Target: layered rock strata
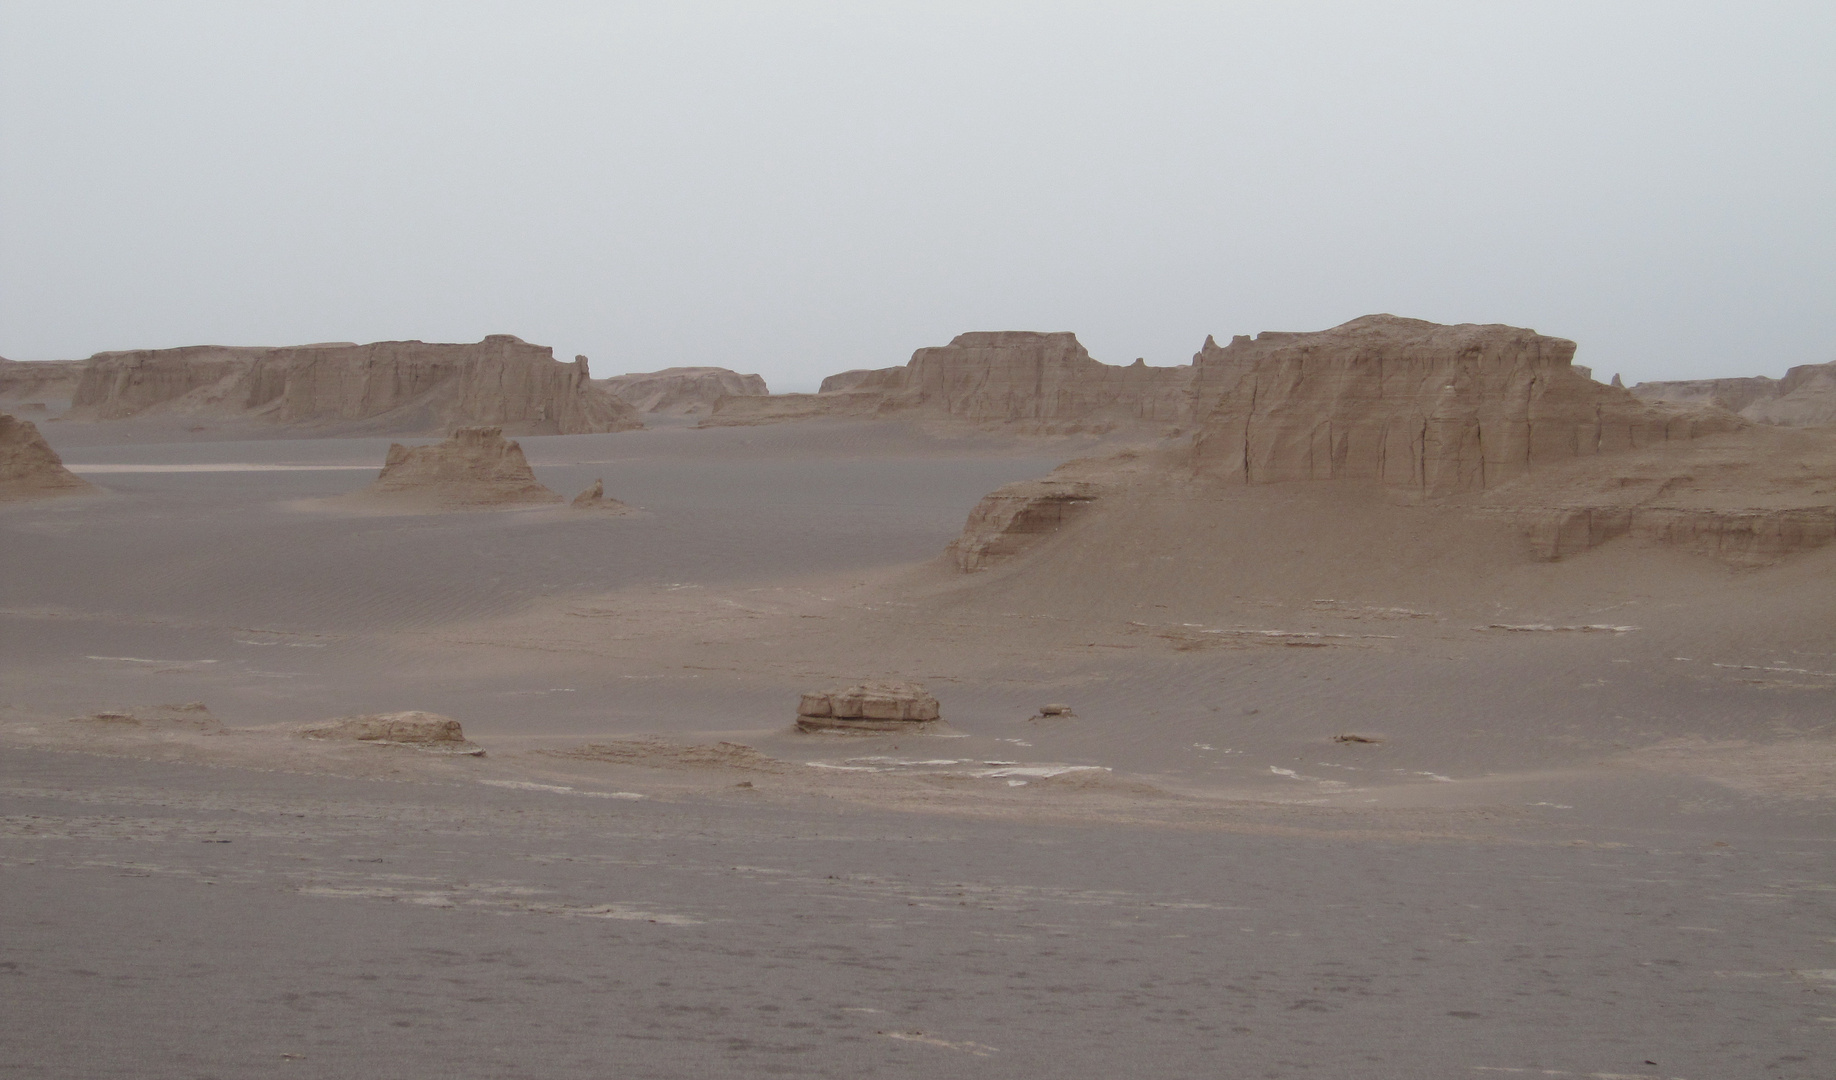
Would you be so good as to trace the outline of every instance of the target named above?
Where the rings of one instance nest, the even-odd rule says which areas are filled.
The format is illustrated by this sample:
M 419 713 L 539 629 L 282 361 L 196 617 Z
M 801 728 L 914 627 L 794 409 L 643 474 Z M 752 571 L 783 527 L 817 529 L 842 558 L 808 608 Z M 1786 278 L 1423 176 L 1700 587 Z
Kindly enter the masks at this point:
M 15 361 L 0 357 L 0 399 L 15 401 L 48 402 L 54 400 L 70 400 L 74 395 L 86 361 Z
M 1090 481 L 1050 478 L 1010 483 L 984 496 L 970 514 L 961 535 L 947 547 L 947 554 L 962 571 L 978 571 L 1006 558 L 1017 555 L 1071 521 L 1099 498 L 1100 487 Z
M 443 752 L 482 756 L 484 752 L 466 739 L 459 721 L 440 714 L 422 711 L 405 711 L 340 718 L 300 731 L 302 737 L 326 740 L 347 740 L 359 742 L 403 745 Z
M 1431 497 L 1483 490 L 1522 475 L 1534 466 L 1737 430 L 1745 423 L 1726 411 L 1641 401 L 1625 390 L 1595 383 L 1570 367 L 1575 343 L 1504 325 L 1445 325 L 1375 314 L 1321 332 L 1242 335 L 1223 348 L 1210 339 L 1195 359 L 1194 407 L 1200 428 L 1193 452 L 1200 470 L 1249 482 L 1357 478 Z
M 412 448 L 393 443 L 378 479 L 358 495 L 360 499 L 454 509 L 557 503 L 563 498 L 537 481 L 518 442 L 504 439 L 501 427 L 461 427 L 442 443 Z
M 756 374 L 742 374 L 722 367 L 674 367 L 654 372 L 625 374 L 602 380 L 599 385 L 640 412 L 667 415 L 702 415 L 708 413 L 722 397 L 763 397 L 769 393 L 764 379 Z
M 526 434 L 568 434 L 627 430 L 643 426 L 637 411 L 592 382 L 584 356 L 569 365 L 555 361 L 550 348 L 528 344 L 511 335 L 493 335 L 476 344 L 443 344 L 406 341 L 363 344 L 338 343 L 281 348 L 192 347 L 97 354 L 85 363 L 72 402 L 72 419 L 109 420 L 164 413 L 267 420 L 278 424 L 411 432 L 443 429 L 456 424 L 495 424 Z
M 1140 361 L 1122 368 L 1092 359 L 1073 333 L 1010 332 L 961 333 L 945 346 L 920 348 L 904 367 L 850 371 L 826 378 L 818 395 L 789 395 L 756 400 L 723 399 L 705 423 L 711 425 L 761 423 L 796 419 L 906 415 L 1039 432 L 1103 432 L 1130 425 L 1185 423 L 1190 417 L 1191 367 L 1153 368 Z
M 1792 367 L 1784 378 L 1776 380 L 1765 376 L 1702 380 L 1646 382 L 1635 385 L 1631 391 L 1643 400 L 1708 404 L 1735 412 L 1755 422 L 1781 426 L 1820 426 L 1836 424 L 1836 362 Z
M 940 716 L 939 703 L 920 684 L 906 682 L 886 681 L 866 683 L 822 692 L 805 693 L 801 696 L 796 723 L 801 731 L 895 731 L 938 720 Z
M 33 423 L 7 414 L 0 414 L 0 502 L 97 493 L 98 488 L 69 471 Z

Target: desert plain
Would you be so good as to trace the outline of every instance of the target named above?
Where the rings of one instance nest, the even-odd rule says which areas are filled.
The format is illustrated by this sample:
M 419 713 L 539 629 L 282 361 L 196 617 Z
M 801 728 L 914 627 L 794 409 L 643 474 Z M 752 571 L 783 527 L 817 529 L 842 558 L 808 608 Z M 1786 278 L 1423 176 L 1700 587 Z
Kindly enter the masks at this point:
M 0 504 L 1 1060 L 16 1077 L 351 1077 L 1051 1076 L 1800 1078 L 1828 1077 L 1836 1032 L 1836 432 L 1808 405 L 1791 427 L 1759 422 L 1686 387 L 1639 396 L 1569 367 L 1574 345 L 1503 327 L 1437 327 L 1377 315 L 1327 332 L 1207 343 L 1189 370 L 1098 365 L 1067 335 L 967 335 L 900 368 L 846 372 L 816 395 L 771 395 L 732 372 L 640 381 L 642 420 L 576 365 L 531 359 L 560 408 L 439 385 L 373 406 L 301 348 L 276 356 L 92 358 L 79 387 L 30 386 L 18 411 L 81 482 Z M 942 719 L 874 733 L 800 731 L 799 696 L 880 679 L 921 684 Z M 459 720 L 463 742 L 333 737 L 328 720 L 414 712 Z M 492 455 L 447 495 L 397 498 L 464 444 Z M 421 364 L 374 345 L 352 365 Z

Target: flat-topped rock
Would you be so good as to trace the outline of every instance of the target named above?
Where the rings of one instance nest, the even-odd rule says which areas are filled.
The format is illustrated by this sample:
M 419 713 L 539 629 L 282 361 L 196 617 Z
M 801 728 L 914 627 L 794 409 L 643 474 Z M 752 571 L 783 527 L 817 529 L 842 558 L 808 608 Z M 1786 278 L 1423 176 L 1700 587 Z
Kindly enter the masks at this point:
M 440 714 L 422 711 L 402 711 L 337 718 L 300 731 L 301 737 L 324 740 L 347 740 L 357 742 L 395 744 L 482 757 L 483 751 L 467 740 L 458 721 Z
M 566 434 L 621 431 L 643 426 L 635 409 L 592 382 L 584 356 L 569 364 L 556 362 L 549 347 L 532 345 L 512 335 L 492 335 L 473 345 L 400 341 L 363 344 L 337 343 L 276 348 L 200 346 L 97 354 L 84 363 L 68 416 L 80 420 L 112 420 L 151 415 L 180 415 L 253 420 L 338 430 L 419 432 L 466 424 L 492 424 L 527 434 Z
M 806 731 L 850 730 L 861 731 L 894 731 L 938 720 L 941 714 L 937 700 L 919 684 L 899 681 L 880 681 L 803 694 L 798 705 L 797 727 Z
M 0 502 L 97 493 L 99 489 L 68 470 L 33 423 L 7 414 L 0 414 Z

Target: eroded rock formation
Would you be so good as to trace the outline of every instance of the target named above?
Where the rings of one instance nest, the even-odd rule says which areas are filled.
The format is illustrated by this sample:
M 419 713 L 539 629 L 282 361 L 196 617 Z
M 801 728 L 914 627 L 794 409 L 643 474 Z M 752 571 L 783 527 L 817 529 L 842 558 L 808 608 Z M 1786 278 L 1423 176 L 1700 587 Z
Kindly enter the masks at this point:
M 807 694 L 801 695 L 796 722 L 799 729 L 807 731 L 845 730 L 866 731 L 893 731 L 940 719 L 939 703 L 920 684 L 885 680 Z
M 10 401 L 43 403 L 55 400 L 70 400 L 74 395 L 85 361 L 13 361 L 0 356 L 0 398 Z
M 68 470 L 34 424 L 7 414 L 0 414 L 0 501 L 9 501 L 96 493 L 99 489 Z
M 1141 361 L 1123 368 L 1093 360 L 1072 333 L 965 332 L 945 346 L 918 349 L 905 367 L 855 370 L 828 377 L 816 395 L 786 395 L 758 400 L 724 399 L 705 423 L 711 425 L 761 423 L 795 419 L 905 415 L 1038 432 L 1103 432 L 1130 425 L 1184 423 L 1190 416 L 1191 367 L 1154 368 Z
M 603 380 L 599 383 L 615 396 L 640 412 L 670 415 L 702 415 L 708 413 L 722 397 L 762 397 L 769 393 L 764 379 L 756 374 L 742 374 L 722 367 L 676 367 L 654 372 L 624 374 Z
M 1645 382 L 1632 387 L 1632 392 L 1643 400 L 1709 404 L 1732 411 L 1756 422 L 1781 426 L 1820 426 L 1836 424 L 1836 362 L 1792 367 L 1782 380 L 1763 376 L 1702 380 Z
M 376 481 L 357 495 L 358 499 L 454 509 L 553 503 L 562 502 L 562 497 L 537 481 L 518 442 L 504 439 L 501 427 L 461 427 L 442 443 L 412 448 L 396 443 L 390 447 L 383 470 Z
M 1056 532 L 1097 499 L 1101 488 L 1090 481 L 1050 477 L 1007 484 L 986 495 L 973 509 L 960 536 L 948 546 L 947 553 L 962 571 L 976 571 L 1023 551 L 1044 537 Z
M 1534 466 L 1740 429 L 1744 422 L 1723 410 L 1641 401 L 1623 389 L 1600 385 L 1571 368 L 1575 343 L 1503 325 L 1446 325 L 1375 314 L 1316 333 L 1265 333 L 1220 347 L 1210 340 L 1195 358 L 1196 459 L 1201 470 L 1254 482 L 1362 478 L 1430 497 L 1483 490 L 1522 475 Z
M 616 499 L 608 498 L 604 492 L 603 479 L 596 479 L 593 485 L 576 496 L 571 502 L 571 508 L 578 511 L 589 511 L 598 513 L 615 515 L 632 513 L 632 508 Z
M 511 335 L 493 335 L 476 344 L 443 344 L 408 341 L 362 344 L 338 343 L 280 348 L 192 347 L 97 354 L 85 363 L 72 403 L 72 419 L 109 420 L 164 413 L 259 419 L 282 424 L 400 432 L 439 430 L 458 424 L 495 424 L 523 434 L 565 434 L 629 430 L 643 425 L 635 410 L 592 382 L 584 356 L 569 365 L 554 361 L 551 348 L 529 344 Z
M 459 721 L 439 714 L 422 711 L 405 711 L 338 718 L 300 731 L 301 737 L 325 740 L 347 740 L 359 742 L 403 745 L 442 752 L 482 756 L 484 752 L 466 739 Z

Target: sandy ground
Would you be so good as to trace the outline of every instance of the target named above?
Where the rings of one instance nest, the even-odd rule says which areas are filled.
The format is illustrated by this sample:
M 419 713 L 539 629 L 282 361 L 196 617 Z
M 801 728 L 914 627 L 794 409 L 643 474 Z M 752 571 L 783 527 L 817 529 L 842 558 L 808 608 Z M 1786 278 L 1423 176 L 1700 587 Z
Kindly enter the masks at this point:
M 1401 505 L 1333 485 L 1214 489 L 1186 476 L 1137 485 L 1006 567 L 964 576 L 937 557 L 982 493 L 1104 446 L 843 423 L 522 439 L 540 481 L 569 496 L 593 482 L 645 513 L 609 518 L 555 508 L 444 514 L 350 514 L 325 501 L 370 482 L 388 440 L 183 439 L 184 432 L 52 422 L 44 430 L 70 466 L 111 494 L 0 510 L 0 736 L 6 996 L 0 1055 L 21 1076 L 1069 1075 L 1815 1077 L 1836 1049 L 1836 617 L 1836 549 L 1743 570 L 1622 540 L 1560 564 L 1536 563 L 1507 522 Z M 801 736 L 790 727 L 799 691 L 882 676 L 922 680 L 941 700 L 946 721 L 921 734 Z M 484 758 L 304 740 L 296 729 L 328 717 L 403 708 L 456 716 Z M 1070 703 L 1075 718 L 1038 718 L 1045 702 Z

